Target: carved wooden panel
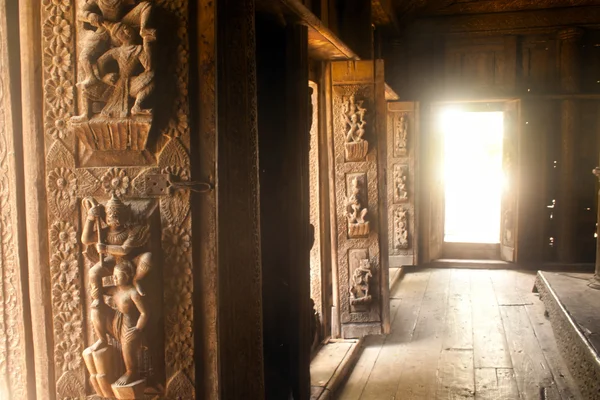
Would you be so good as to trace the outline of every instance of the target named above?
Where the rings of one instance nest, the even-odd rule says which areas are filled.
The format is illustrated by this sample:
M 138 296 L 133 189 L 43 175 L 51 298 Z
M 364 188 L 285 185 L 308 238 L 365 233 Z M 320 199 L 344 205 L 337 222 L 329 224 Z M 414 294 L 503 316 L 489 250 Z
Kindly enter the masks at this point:
M 22 201 L 17 169 L 16 156 L 20 151 L 15 142 L 13 119 L 12 113 L 14 96 L 11 86 L 11 75 L 9 69 L 9 40 L 15 40 L 8 36 L 7 21 L 11 17 L 7 15 L 6 1 L 0 1 L 0 171 L 0 343 L 0 398 L 9 400 L 20 399 L 32 399 L 33 395 L 27 385 L 27 375 L 33 371 L 28 370 L 26 359 L 33 356 L 27 353 L 26 330 L 31 326 L 24 318 L 24 309 L 27 299 L 23 299 L 23 283 L 20 275 L 27 267 L 22 257 L 25 245 L 24 240 L 23 210 L 18 207 L 19 201 Z
M 42 11 L 44 102 L 50 258 L 51 262 L 52 307 L 54 318 L 54 360 L 57 398 L 80 398 L 99 390 L 90 376 L 92 369 L 86 357 L 87 372 L 82 354 L 98 337 L 93 332 L 97 326 L 91 322 L 99 305 L 93 302 L 94 256 L 83 258 L 81 252 L 96 252 L 95 244 L 108 239 L 110 257 L 110 244 L 121 245 L 124 240 L 108 235 L 84 246 L 81 233 L 95 217 L 95 230 L 104 232 L 112 209 L 129 209 L 121 218 L 130 239 L 127 245 L 148 251 L 135 257 L 116 256 L 114 269 L 130 262 L 137 278 L 143 268 L 148 268 L 147 275 L 131 296 L 144 299 L 150 318 L 140 336 L 138 379 L 145 380 L 145 393 L 173 398 L 194 398 L 194 390 L 191 222 L 188 184 L 190 179 L 188 107 L 188 6 L 186 0 L 127 1 L 81 0 L 43 1 Z M 143 398 L 144 387 L 128 382 L 111 381 L 113 392 L 101 390 L 104 397 Z M 96 198 L 107 217 L 89 215 L 81 200 Z M 122 330 L 109 333 L 110 339 L 121 345 L 128 342 Z M 112 281 L 109 272 L 99 285 L 103 288 L 121 284 Z M 125 315 L 119 304 L 111 304 L 116 316 Z
M 382 257 L 379 237 L 381 228 L 378 159 L 378 145 L 386 145 L 378 140 L 379 128 L 377 121 L 382 115 L 381 106 L 384 94 L 383 87 L 382 63 L 370 61 L 332 63 L 332 90 L 333 146 L 335 178 L 337 241 L 337 260 L 341 331 L 343 337 L 358 337 L 366 334 L 381 333 L 386 317 L 386 311 L 382 304 L 387 301 L 387 276 L 386 263 L 382 261 Z
M 415 265 L 417 261 L 416 231 L 416 202 L 417 190 L 416 179 L 417 175 L 415 158 L 418 150 L 418 107 L 416 103 L 402 102 L 387 102 L 387 111 L 387 171 L 388 233 L 390 261 L 390 266 Z

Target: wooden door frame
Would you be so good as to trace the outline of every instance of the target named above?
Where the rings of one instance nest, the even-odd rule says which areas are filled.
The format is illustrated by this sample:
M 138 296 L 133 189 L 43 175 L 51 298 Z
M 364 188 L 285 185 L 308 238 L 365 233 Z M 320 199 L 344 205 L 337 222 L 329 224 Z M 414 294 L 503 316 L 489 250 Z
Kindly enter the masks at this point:
M 435 160 L 439 159 L 438 151 L 443 149 L 436 148 L 433 144 L 435 138 L 438 134 L 436 124 L 436 115 L 444 107 L 455 105 L 483 105 L 487 103 L 502 105 L 494 108 L 504 112 L 504 107 L 508 102 L 521 100 L 517 97 L 503 97 L 497 98 L 466 100 L 466 99 L 431 101 L 427 103 L 423 102 L 421 108 L 421 124 L 420 141 L 421 145 L 419 178 L 421 182 L 419 195 L 422 200 L 420 207 L 420 231 L 418 236 L 421 248 L 419 254 L 419 265 L 426 264 L 445 257 L 444 247 L 446 247 L 443 237 L 445 214 L 445 209 L 443 205 L 444 193 L 441 193 L 441 199 L 435 200 L 436 194 L 436 171 L 440 170 L 435 168 Z M 497 257 L 495 257 L 496 249 L 489 248 L 481 252 L 481 256 L 485 259 L 500 260 L 500 245 L 497 245 Z M 441 231 L 441 244 L 437 246 L 430 243 L 430 239 L 436 230 Z M 434 201 L 441 201 L 441 215 L 435 217 L 434 212 Z M 461 247 L 469 248 L 469 246 L 455 246 L 457 251 L 462 251 Z M 451 255 L 457 252 L 450 251 Z M 438 222 L 433 221 L 438 218 Z

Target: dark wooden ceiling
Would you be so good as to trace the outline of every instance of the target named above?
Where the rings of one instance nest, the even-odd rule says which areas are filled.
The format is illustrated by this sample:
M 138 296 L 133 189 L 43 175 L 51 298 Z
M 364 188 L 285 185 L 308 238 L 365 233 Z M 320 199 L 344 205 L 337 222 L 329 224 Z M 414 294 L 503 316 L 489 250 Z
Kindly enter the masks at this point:
M 557 9 L 563 8 L 600 6 L 600 0 L 372 0 L 373 8 L 373 18 L 376 25 L 392 30 L 399 31 L 415 20 L 421 18 L 457 17 L 466 16 L 488 16 L 498 13 L 529 13 L 539 10 L 551 10 L 559 12 Z
M 600 0 L 392 0 L 393 7 L 400 18 L 405 14 L 414 12 L 421 16 L 451 15 L 482 14 L 501 12 L 508 12 L 532 10 L 579 6 L 600 5 Z

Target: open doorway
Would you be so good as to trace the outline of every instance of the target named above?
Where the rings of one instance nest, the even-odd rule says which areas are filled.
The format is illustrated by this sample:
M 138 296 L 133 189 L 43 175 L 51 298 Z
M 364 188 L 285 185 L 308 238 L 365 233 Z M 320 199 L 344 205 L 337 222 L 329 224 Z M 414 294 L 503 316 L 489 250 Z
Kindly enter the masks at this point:
M 442 173 L 444 184 L 444 258 L 499 259 L 500 255 L 502 208 L 502 198 L 506 183 L 503 170 L 504 113 L 500 111 L 468 111 L 450 107 L 443 110 L 441 116 L 441 132 L 443 136 L 443 154 Z

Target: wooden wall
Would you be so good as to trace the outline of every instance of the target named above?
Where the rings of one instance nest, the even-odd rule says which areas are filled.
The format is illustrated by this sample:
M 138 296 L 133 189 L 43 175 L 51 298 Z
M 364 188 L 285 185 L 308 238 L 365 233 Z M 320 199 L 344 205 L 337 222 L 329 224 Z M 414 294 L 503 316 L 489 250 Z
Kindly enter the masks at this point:
M 400 96 L 401 100 L 421 102 L 422 106 L 440 101 L 518 98 L 522 100 L 522 129 L 524 141 L 522 160 L 522 185 L 525 189 L 521 199 L 521 216 L 526 220 L 519 223 L 525 233 L 521 249 L 521 261 L 525 263 L 553 262 L 588 263 L 595 259 L 596 179 L 590 172 L 598 163 L 600 127 L 598 113 L 600 105 L 600 30 L 589 29 L 581 30 L 572 49 L 578 53 L 574 75 L 579 87 L 575 90 L 566 90 L 567 69 L 561 61 L 566 58 L 564 26 L 528 32 L 474 32 L 424 34 L 422 30 L 408 28 L 406 35 L 400 40 L 388 43 L 384 49 L 386 62 L 386 80 Z M 565 149 L 565 128 L 561 126 L 564 101 L 571 99 L 576 103 L 572 113 L 576 126 L 570 139 L 573 145 L 573 152 L 570 156 Z M 557 218 L 561 212 L 560 205 L 553 202 L 565 195 L 563 190 L 568 190 L 572 211 L 567 218 L 573 223 L 571 229 L 563 229 L 565 225 L 558 223 Z M 572 252 L 570 257 L 562 257 L 555 246 L 561 241 L 568 241 Z M 559 186 L 561 171 L 568 174 L 570 186 Z M 422 119 L 431 117 L 423 112 Z

